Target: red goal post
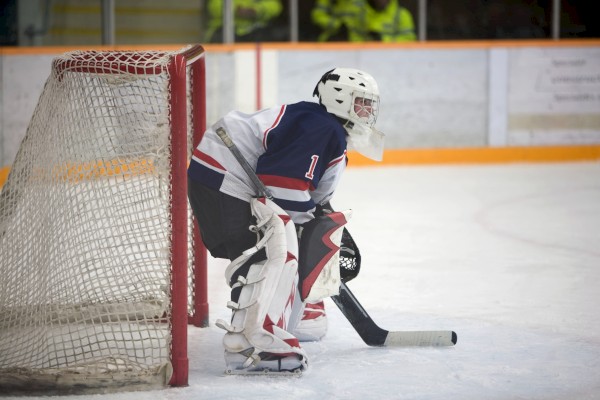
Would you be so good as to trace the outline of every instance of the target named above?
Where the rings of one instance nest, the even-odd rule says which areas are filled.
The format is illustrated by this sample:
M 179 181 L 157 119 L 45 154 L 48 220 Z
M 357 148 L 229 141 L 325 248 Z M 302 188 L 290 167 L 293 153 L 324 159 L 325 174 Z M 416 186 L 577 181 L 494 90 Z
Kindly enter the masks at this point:
M 188 384 L 187 325 L 207 326 L 208 311 L 206 265 L 206 252 L 187 202 L 187 164 L 206 127 L 205 53 L 203 47 L 197 44 L 175 52 L 153 51 L 76 51 L 54 58 L 51 72 L 0 196 L 0 339 L 0 388 L 3 392 L 86 393 L 150 389 L 166 385 L 183 386 Z

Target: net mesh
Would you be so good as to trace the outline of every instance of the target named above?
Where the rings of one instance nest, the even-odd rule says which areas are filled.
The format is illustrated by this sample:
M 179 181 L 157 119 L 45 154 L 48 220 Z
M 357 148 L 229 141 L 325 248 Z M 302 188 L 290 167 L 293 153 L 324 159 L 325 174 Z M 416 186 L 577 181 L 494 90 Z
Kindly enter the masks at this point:
M 6 183 L 0 194 L 0 388 L 18 384 L 16 377 L 39 378 L 47 386 L 48 376 L 79 377 L 83 380 L 109 373 L 114 381 L 117 376 L 156 376 L 161 385 L 169 378 L 171 337 L 170 327 L 171 239 L 170 89 L 168 64 L 174 53 L 154 52 L 134 53 L 70 52 L 56 59 Z

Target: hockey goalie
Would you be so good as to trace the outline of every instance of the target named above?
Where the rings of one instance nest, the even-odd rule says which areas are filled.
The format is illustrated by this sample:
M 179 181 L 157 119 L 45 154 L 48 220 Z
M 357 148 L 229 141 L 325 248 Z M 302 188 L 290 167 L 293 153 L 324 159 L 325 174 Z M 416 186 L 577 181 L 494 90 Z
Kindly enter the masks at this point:
M 333 212 L 328 205 L 346 167 L 348 146 L 373 160 L 382 160 L 384 135 L 374 128 L 379 108 L 379 89 L 372 76 L 359 70 L 348 68 L 336 68 L 325 73 L 317 83 L 313 93 L 319 102 L 303 101 L 262 110 L 252 114 L 231 111 L 207 130 L 198 146 L 193 152 L 188 172 L 188 197 L 199 225 L 203 241 L 213 257 L 229 259 L 230 263 L 225 272 L 226 280 L 231 289 L 231 298 L 227 305 L 232 311 L 231 321 L 218 320 L 217 325 L 225 330 L 224 340 L 226 370 L 230 373 L 296 373 L 308 368 L 308 357 L 299 342 L 321 339 L 327 332 L 327 320 L 323 299 L 338 294 L 341 282 L 339 256 L 344 227 L 351 212 Z M 218 131 L 227 132 L 228 138 L 235 146 L 226 143 Z M 263 186 L 270 195 L 259 192 Z

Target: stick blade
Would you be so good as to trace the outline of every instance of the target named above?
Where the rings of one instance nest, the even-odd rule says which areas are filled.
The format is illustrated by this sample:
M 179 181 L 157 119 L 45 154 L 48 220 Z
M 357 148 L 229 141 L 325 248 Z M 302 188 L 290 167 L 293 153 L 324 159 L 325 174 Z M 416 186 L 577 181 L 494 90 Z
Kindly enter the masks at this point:
M 453 331 L 389 331 L 383 345 L 389 347 L 435 347 L 454 346 L 457 341 L 457 334 Z

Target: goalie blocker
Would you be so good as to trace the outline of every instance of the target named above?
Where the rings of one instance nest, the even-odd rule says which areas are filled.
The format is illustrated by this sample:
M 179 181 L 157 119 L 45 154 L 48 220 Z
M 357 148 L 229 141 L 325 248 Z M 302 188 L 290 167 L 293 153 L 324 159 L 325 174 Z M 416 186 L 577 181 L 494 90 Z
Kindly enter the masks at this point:
M 344 227 L 351 215 L 351 210 L 323 215 L 321 207 L 317 207 L 316 218 L 298 227 L 299 247 L 299 294 L 304 308 L 299 323 L 294 327 L 293 334 L 301 341 L 319 341 L 327 332 L 328 326 L 323 299 L 339 294 L 341 282 L 348 274 L 341 275 L 340 271 L 346 263 L 347 259 L 340 256 L 340 248 L 345 233 L 347 232 Z M 344 256 L 349 255 L 344 251 Z
M 299 238 L 300 248 L 299 278 L 300 282 L 299 287 L 302 301 L 313 303 L 328 297 L 339 294 L 339 290 L 341 282 L 340 269 L 340 247 L 344 226 L 351 217 L 351 210 L 340 212 L 332 212 L 316 217 L 299 228 Z

